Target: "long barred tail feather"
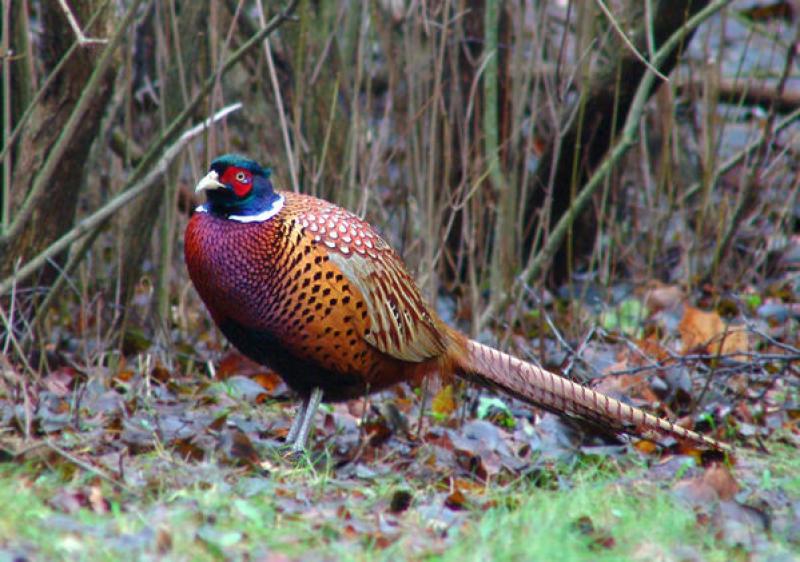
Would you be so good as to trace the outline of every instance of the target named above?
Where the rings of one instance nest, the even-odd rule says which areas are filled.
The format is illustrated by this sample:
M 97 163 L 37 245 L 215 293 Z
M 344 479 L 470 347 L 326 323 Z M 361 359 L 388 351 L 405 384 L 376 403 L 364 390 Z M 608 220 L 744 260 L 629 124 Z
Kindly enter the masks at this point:
M 488 386 L 497 387 L 517 398 L 558 414 L 567 414 L 582 418 L 617 431 L 632 432 L 624 428 L 625 424 L 653 429 L 702 444 L 723 451 L 733 451 L 731 446 L 653 415 L 558 375 L 547 371 L 490 347 L 472 340 L 466 340 L 463 335 L 457 333 L 458 342 L 465 353 L 463 359 L 457 362 L 456 372 L 463 377 L 474 380 Z

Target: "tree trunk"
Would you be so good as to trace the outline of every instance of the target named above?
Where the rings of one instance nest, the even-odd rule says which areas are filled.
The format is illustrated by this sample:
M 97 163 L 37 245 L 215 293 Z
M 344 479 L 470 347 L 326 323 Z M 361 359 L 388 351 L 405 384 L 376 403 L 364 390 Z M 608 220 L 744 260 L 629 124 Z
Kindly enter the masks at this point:
M 10 274 L 20 259 L 25 260 L 41 252 L 73 225 L 79 197 L 86 173 L 89 154 L 112 93 L 115 71 L 113 63 L 105 73 L 91 103 L 62 156 L 50 184 L 32 203 L 33 210 L 17 234 L 0 247 L 0 276 L 4 277 Z M 14 220 L 14 211 L 27 196 L 37 173 L 70 116 L 93 70 L 99 52 L 104 49 L 104 44 L 86 44 L 73 53 L 34 110 L 17 142 L 11 177 L 10 218 Z M 42 2 L 40 6 L 43 30 L 39 50 L 45 73 L 52 71 L 76 38 L 58 2 Z M 86 0 L 73 3 L 73 13 L 80 26 L 105 5 L 91 29 L 84 29 L 84 34 L 102 38 L 107 37 L 114 31 L 117 19 L 113 5 L 101 0 Z M 50 283 L 57 272 L 56 268 L 46 267 L 39 279 L 39 283 Z M 29 65 L 27 57 L 14 58 L 13 65 Z M 14 76 L 28 76 L 28 67 L 16 69 Z M 19 24 L 27 19 L 17 14 L 12 21 Z M 11 35 L 19 39 L 19 32 Z M 21 46 L 23 54 L 27 47 Z

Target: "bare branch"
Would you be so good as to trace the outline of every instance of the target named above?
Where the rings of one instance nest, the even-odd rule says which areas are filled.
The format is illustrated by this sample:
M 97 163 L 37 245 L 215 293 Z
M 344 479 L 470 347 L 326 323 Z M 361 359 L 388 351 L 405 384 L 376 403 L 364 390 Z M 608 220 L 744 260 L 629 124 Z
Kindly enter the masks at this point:
M 93 38 L 85 36 L 78 23 L 74 15 L 65 0 L 59 0 L 59 4 L 75 35 L 79 45 L 98 44 L 108 44 L 108 39 L 97 38 Z
M 46 263 L 51 258 L 67 248 L 71 244 L 91 231 L 94 227 L 155 184 L 166 171 L 168 166 L 188 143 L 192 139 L 212 124 L 242 107 L 242 103 L 236 103 L 224 108 L 202 123 L 186 131 L 165 151 L 163 155 L 147 174 L 128 189 L 112 199 L 102 207 L 76 224 L 73 228 L 37 256 L 26 263 L 12 275 L 0 282 L 0 294 L 6 293 L 18 282 L 27 278 Z
M 665 82 L 669 82 L 669 78 L 662 73 L 647 60 L 644 56 L 635 46 L 621 28 L 618 22 L 612 13 L 602 0 L 596 0 L 597 5 L 598 5 L 608 19 L 612 27 L 618 35 L 631 51 L 648 69 Z

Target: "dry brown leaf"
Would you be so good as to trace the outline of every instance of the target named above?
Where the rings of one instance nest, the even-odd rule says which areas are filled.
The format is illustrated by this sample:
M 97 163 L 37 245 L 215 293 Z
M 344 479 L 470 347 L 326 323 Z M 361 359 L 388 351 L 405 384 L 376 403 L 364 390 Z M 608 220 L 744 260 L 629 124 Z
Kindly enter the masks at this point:
M 643 373 L 630 374 L 614 375 L 603 377 L 600 381 L 593 385 L 593 389 L 604 394 L 615 396 L 626 396 L 639 398 L 651 403 L 659 402 L 659 398 L 653 391 L 649 385 Z
M 740 488 L 728 468 L 720 464 L 713 464 L 702 475 L 677 482 L 673 488 L 678 495 L 694 505 L 704 505 L 717 500 L 728 501 L 733 499 Z
M 379 446 L 388 440 L 392 436 L 392 431 L 386 422 L 385 418 L 381 417 L 382 418 L 372 419 L 364 423 L 363 429 L 368 443 L 372 446 L 375 447 Z
M 724 323 L 716 312 L 706 312 L 690 306 L 686 305 L 684 309 L 684 315 L 679 325 L 679 329 L 685 352 L 698 348 L 704 348 L 715 336 L 724 331 Z
M 734 360 L 745 362 L 748 361 L 748 356 L 740 352 L 745 352 L 749 351 L 749 340 L 747 332 L 741 328 L 729 328 L 729 331 L 724 335 L 721 344 L 720 354 L 725 355 L 731 355 Z M 715 354 L 718 351 L 712 350 Z
M 611 534 L 606 530 L 597 528 L 592 519 L 588 516 L 584 515 L 573 521 L 572 525 L 574 529 L 591 539 L 589 547 L 591 550 L 604 549 L 612 549 L 615 545 L 615 540 Z
M 652 455 L 658 452 L 658 446 L 655 442 L 643 439 L 634 442 L 633 446 L 640 452 L 648 455 Z
M 747 361 L 747 355 L 735 353 L 748 351 L 749 347 L 748 336 L 744 329 L 728 326 L 716 312 L 706 312 L 690 306 L 686 305 L 684 309 L 684 314 L 678 328 L 683 342 L 683 354 L 699 349 L 710 354 L 732 355 L 733 359 L 740 361 Z
M 255 375 L 266 372 L 267 368 L 253 361 L 237 351 L 231 350 L 220 361 L 215 373 L 217 379 L 223 380 L 235 375 L 252 377 Z
M 639 353 L 628 351 L 628 359 L 632 365 L 641 366 L 648 363 L 647 359 L 653 360 L 659 362 L 665 361 L 671 357 L 669 353 L 658 340 L 654 334 L 635 342 L 639 349 L 647 358 L 644 357 Z
M 71 367 L 61 367 L 43 378 L 42 382 L 45 388 L 57 396 L 62 397 L 66 396 L 70 394 L 74 379 L 77 375 L 77 371 Z
M 668 285 L 656 280 L 648 282 L 645 290 L 644 303 L 650 311 L 654 312 L 667 309 L 671 309 L 681 304 L 685 300 L 685 295 L 682 289 L 676 285 Z
M 260 372 L 251 377 L 256 383 L 266 390 L 266 393 L 258 395 L 256 399 L 257 404 L 265 401 L 268 396 L 273 397 L 284 394 L 288 391 L 282 378 L 274 372 Z
M 717 463 L 709 467 L 704 473 L 702 478 L 703 482 L 715 490 L 720 499 L 724 501 L 732 500 L 740 488 L 730 471 L 726 466 Z
M 122 382 L 126 382 L 133 378 L 134 374 L 134 370 L 129 366 L 127 364 L 127 360 L 124 355 L 121 354 L 115 378 Z
M 156 538 L 156 548 L 158 553 L 162 555 L 169 553 L 171 551 L 173 543 L 171 535 L 167 529 L 161 526 L 157 531 Z
M 444 505 L 450 509 L 455 510 L 462 510 L 468 508 L 468 501 L 465 495 L 458 489 L 456 489 L 452 492 L 445 498 Z

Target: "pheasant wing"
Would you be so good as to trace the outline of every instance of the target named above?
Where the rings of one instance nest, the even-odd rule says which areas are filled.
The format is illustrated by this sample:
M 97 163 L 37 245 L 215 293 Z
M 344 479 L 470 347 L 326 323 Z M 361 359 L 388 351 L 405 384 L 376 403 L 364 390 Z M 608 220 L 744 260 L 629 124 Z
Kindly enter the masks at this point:
M 413 362 L 420 362 L 442 355 L 446 345 L 431 311 L 420 295 L 415 283 L 397 255 L 369 224 L 344 209 L 326 203 L 299 215 L 298 220 L 306 235 L 312 237 L 315 242 L 326 247 L 330 261 L 362 294 L 367 308 L 370 324 L 363 335 L 364 339 L 382 352 L 398 359 Z

